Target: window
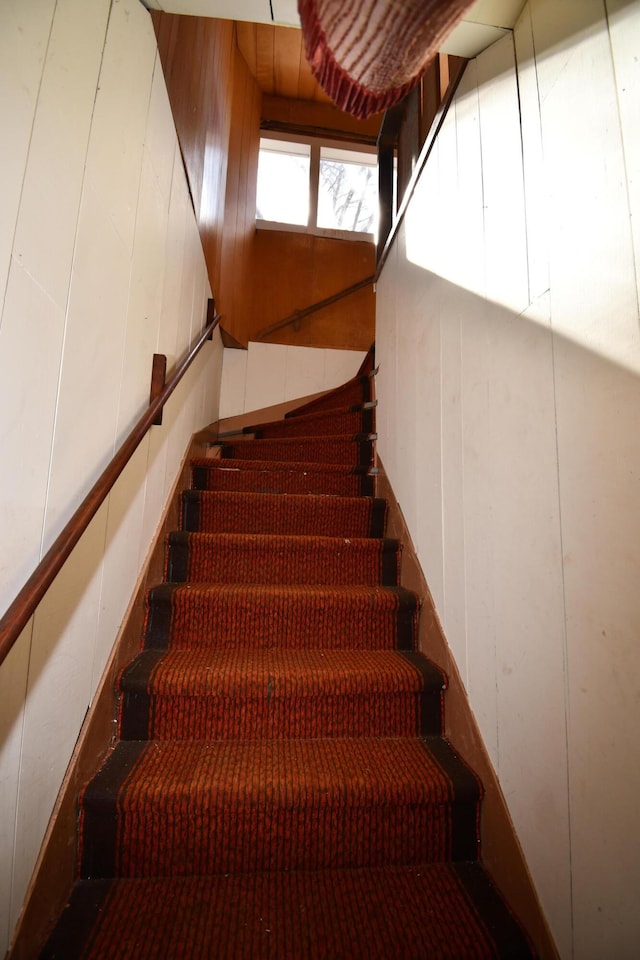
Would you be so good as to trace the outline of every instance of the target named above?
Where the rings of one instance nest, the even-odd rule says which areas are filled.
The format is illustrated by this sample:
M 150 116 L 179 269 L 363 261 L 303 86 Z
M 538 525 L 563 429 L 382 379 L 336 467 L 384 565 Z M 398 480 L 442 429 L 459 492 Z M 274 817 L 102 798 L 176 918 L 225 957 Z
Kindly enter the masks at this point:
M 259 227 L 270 229 L 295 229 L 331 236 L 351 235 L 352 239 L 372 240 L 376 229 L 378 200 L 377 161 L 375 153 L 349 149 L 342 145 L 331 145 L 309 140 L 294 141 L 262 137 L 260 143 L 258 170 L 256 219 Z
M 356 154 L 351 151 L 320 147 L 320 170 L 318 196 L 317 225 L 321 227 L 367 233 L 374 233 L 378 193 L 376 164 L 365 154 Z
M 258 166 L 257 197 L 256 219 L 274 221 L 287 224 L 307 225 L 309 212 L 309 188 L 310 148 L 308 144 L 266 139 L 261 139 Z

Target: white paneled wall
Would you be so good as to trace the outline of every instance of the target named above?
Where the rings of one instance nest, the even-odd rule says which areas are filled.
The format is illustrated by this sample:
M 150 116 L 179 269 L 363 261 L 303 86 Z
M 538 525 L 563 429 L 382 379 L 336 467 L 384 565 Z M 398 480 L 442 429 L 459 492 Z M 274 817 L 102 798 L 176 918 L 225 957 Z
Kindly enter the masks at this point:
M 221 418 L 234 416 L 333 388 L 342 384 L 356 374 L 366 354 L 358 351 L 314 348 L 275 344 L 250 342 L 247 351 L 228 348 L 224 350 L 220 411 Z
M 0 559 L 0 609 L 4 610 L 147 404 L 153 352 L 167 353 L 170 365 L 203 325 L 209 288 L 206 267 L 192 210 L 150 17 L 137 0 L 39 0 L 27 3 L 9 0 L 0 4 L 0 106 L 3 130 L 0 224 L 0 520 L 3 547 Z M 0 954 L 10 939 L 67 763 L 110 652 L 191 435 L 217 417 L 223 348 L 217 334 L 213 345 L 207 344 L 166 407 L 163 427 L 152 427 L 0 671 Z
M 513 32 L 470 63 L 378 286 L 377 329 L 379 450 L 410 527 L 443 623 L 495 766 L 544 909 L 564 960 L 630 960 L 637 955 L 640 852 L 637 809 L 640 792 L 640 678 L 638 581 L 640 574 L 640 318 L 638 302 L 640 267 L 640 66 L 637 59 L 640 16 L 638 0 L 585 0 L 579 3 L 529 0 Z

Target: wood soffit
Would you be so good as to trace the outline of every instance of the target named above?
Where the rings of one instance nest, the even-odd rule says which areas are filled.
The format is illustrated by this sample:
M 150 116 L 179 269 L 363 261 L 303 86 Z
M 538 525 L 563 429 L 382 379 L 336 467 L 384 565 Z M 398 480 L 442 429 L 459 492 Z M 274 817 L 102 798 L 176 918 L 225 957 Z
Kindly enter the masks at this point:
M 268 24 L 237 21 L 236 26 L 238 48 L 263 93 L 282 97 L 331 104 L 331 100 L 324 92 L 313 76 L 304 54 L 301 31 L 295 28 Z
M 235 25 L 238 49 L 262 92 L 262 128 L 288 133 L 295 133 L 374 144 L 380 127 L 382 114 L 363 122 L 337 109 L 314 78 L 305 57 L 301 31 L 295 27 L 237 21 Z

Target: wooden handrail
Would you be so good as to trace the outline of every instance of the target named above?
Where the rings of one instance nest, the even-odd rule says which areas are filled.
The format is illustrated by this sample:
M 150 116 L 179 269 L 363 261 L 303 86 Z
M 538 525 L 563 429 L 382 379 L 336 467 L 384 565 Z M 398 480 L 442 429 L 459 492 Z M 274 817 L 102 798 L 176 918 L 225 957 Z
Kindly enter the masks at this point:
M 214 302 L 210 300 L 205 327 L 183 357 L 175 366 L 161 393 L 149 405 L 98 479 L 8 608 L 0 621 L 0 664 L 3 662 L 58 573 L 156 418 L 206 341 L 210 339 L 221 318 L 215 313 Z
M 260 340 L 267 336 L 328 306 L 352 294 L 374 282 L 374 276 L 371 275 L 345 288 L 333 295 L 317 302 L 301 310 L 295 311 L 279 322 L 263 329 L 256 334 Z

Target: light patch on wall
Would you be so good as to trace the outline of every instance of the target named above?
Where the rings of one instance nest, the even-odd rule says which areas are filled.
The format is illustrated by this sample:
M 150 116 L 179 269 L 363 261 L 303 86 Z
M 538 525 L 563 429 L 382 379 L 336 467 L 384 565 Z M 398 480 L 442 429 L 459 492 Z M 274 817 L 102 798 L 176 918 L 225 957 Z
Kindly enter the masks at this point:
M 220 171 L 220 176 L 216 177 L 211 174 L 203 176 L 202 191 L 198 221 L 201 229 L 215 226 L 216 221 L 215 216 L 218 206 L 218 193 L 220 185 L 223 180 L 223 173 L 226 160 L 218 142 L 207 142 L 204 158 L 204 171 L 211 171 L 216 170 Z
M 503 40 L 471 63 L 419 181 L 405 217 L 406 255 L 410 263 L 511 312 L 513 317 L 548 326 L 548 316 L 536 310 L 536 302 L 543 293 L 527 275 L 535 258 L 550 266 L 554 333 L 633 374 L 640 372 L 640 342 L 630 317 L 637 313 L 630 227 L 619 230 L 625 219 L 625 177 L 620 150 L 599 153 L 594 144 L 605 147 L 605 133 L 616 110 L 613 84 L 602 85 L 586 105 L 581 100 L 582 84 L 592 67 L 583 43 L 605 56 L 608 47 L 591 29 L 572 37 L 572 72 L 566 72 L 567 43 L 548 47 L 538 60 L 542 122 L 547 131 L 546 146 L 534 165 L 531 143 L 527 142 L 528 165 L 523 171 L 521 125 L 513 70 L 506 69 L 513 52 L 510 37 Z M 533 134 L 530 114 L 524 117 L 530 140 Z M 523 183 L 529 194 L 526 215 L 523 200 Z M 587 262 L 598 264 L 595 270 L 584 271 Z M 544 232 L 535 218 L 545 217 Z M 568 101 L 575 105 L 569 116 L 566 107 Z
M 476 62 L 467 69 L 473 76 L 473 84 L 469 84 L 466 73 L 462 83 L 472 88 L 460 94 L 450 111 L 420 178 L 404 219 L 407 261 L 479 296 L 486 295 L 483 252 L 482 183 L 476 175 L 472 180 L 467 175 L 475 160 L 480 160 L 480 145 L 477 88 L 475 84 Z M 457 143 L 456 112 L 460 113 L 462 143 Z M 424 229 L 427 222 L 431 229 Z

